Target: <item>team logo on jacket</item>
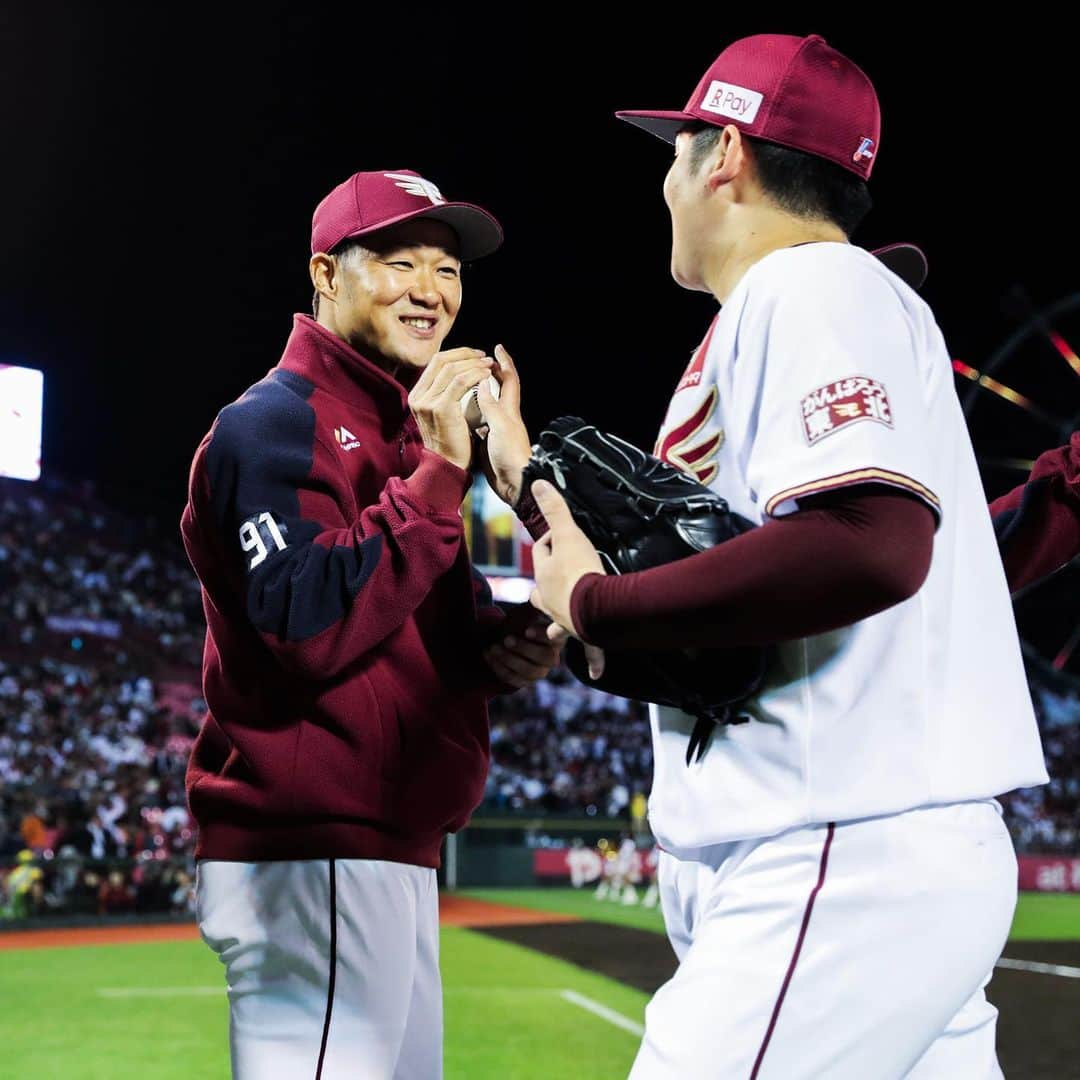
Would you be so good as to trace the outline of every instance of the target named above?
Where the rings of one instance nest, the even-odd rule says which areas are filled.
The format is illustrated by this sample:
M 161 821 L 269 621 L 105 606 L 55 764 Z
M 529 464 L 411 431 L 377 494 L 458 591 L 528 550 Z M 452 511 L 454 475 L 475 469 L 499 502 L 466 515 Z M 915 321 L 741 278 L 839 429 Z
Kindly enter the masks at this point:
M 702 437 L 701 432 L 715 410 L 718 399 L 718 389 L 713 387 L 707 398 L 689 418 L 661 435 L 654 449 L 655 456 L 694 477 L 703 484 L 709 484 L 716 476 L 719 470 L 717 455 L 724 442 L 725 434 L 723 429 Z
M 893 428 L 893 422 L 889 400 L 884 385 L 876 380 L 861 376 L 853 376 L 820 387 L 803 397 L 801 403 L 801 417 L 806 441 L 811 445 L 848 424 L 864 420 L 874 421 Z
M 359 440 L 347 428 L 343 427 L 335 427 L 334 432 L 335 438 L 344 451 L 349 451 L 354 450 L 360 446 Z

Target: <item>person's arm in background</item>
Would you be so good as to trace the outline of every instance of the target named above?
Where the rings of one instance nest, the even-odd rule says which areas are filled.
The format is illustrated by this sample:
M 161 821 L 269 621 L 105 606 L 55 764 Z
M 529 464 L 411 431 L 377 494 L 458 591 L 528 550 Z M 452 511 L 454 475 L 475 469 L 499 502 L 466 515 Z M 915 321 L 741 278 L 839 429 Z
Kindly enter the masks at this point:
M 1055 571 L 1080 554 L 1080 431 L 1073 433 L 1067 445 L 1046 452 L 1038 458 L 1027 481 L 991 503 L 990 509 L 1010 589 L 1015 592 Z

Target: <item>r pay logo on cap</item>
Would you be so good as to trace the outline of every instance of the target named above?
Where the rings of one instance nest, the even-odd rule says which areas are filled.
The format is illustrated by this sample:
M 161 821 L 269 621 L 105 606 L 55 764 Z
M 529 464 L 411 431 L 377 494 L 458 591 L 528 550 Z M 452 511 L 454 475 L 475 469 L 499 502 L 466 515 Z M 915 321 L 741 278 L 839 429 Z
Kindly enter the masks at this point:
M 750 124 L 754 121 L 763 100 L 763 95 L 750 89 L 714 80 L 706 92 L 700 105 L 703 111 L 725 116 Z

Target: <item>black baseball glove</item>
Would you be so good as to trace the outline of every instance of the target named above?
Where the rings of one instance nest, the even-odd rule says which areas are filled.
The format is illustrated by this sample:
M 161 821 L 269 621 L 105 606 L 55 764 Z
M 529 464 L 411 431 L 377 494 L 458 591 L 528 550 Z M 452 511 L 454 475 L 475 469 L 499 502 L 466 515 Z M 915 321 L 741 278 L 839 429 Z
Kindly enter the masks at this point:
M 524 472 L 522 488 L 525 492 L 538 477 L 554 484 L 564 497 L 577 524 L 590 539 L 609 573 L 618 574 L 648 569 L 704 550 L 753 528 L 753 524 L 730 510 L 725 500 L 687 474 L 576 417 L 560 417 L 543 429 Z M 763 648 L 643 650 L 605 651 L 604 673 L 598 680 L 590 679 L 582 643 L 573 638 L 567 645 L 567 664 L 580 681 L 619 696 L 677 707 L 698 718 L 687 752 L 687 763 L 703 752 L 715 724 L 744 722 L 734 706 L 758 689 L 765 673 L 767 654 Z

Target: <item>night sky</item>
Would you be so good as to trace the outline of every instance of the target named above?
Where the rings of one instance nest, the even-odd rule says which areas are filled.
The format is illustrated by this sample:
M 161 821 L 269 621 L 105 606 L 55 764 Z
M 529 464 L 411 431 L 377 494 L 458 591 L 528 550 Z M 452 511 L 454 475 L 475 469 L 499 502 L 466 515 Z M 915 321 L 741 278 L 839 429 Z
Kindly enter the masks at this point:
M 277 362 L 295 311 L 309 308 L 308 241 L 311 211 L 327 190 L 357 169 L 415 168 L 434 180 L 448 198 L 479 202 L 500 217 L 508 237 L 502 252 L 467 269 L 464 308 L 449 344 L 509 347 L 522 371 L 529 427 L 572 411 L 650 447 L 670 392 L 715 310 L 710 297 L 682 292 L 668 276 L 669 224 L 660 189 L 670 152 L 664 143 L 613 119 L 616 108 L 681 108 L 706 67 L 730 39 L 756 32 L 820 33 L 870 73 L 882 102 L 884 135 L 871 187 L 877 205 L 855 241 L 869 246 L 905 238 L 922 244 L 932 263 L 926 294 L 955 354 L 978 368 L 1024 317 L 1026 302 L 1041 306 L 1078 290 L 1073 35 L 1000 22 L 980 31 L 892 19 L 902 8 L 867 9 L 861 26 L 846 18 L 731 19 L 731 5 L 660 5 L 648 21 L 622 6 L 582 21 L 591 7 L 505 6 L 496 16 L 468 6 L 395 5 L 377 20 L 368 6 L 260 4 L 250 20 L 198 17 L 202 7 L 102 4 L 6 5 L 0 17 L 0 95 L 4 116 L 4 240 L 0 262 L 0 361 L 42 367 L 46 374 L 45 469 L 95 480 L 105 497 L 179 518 L 191 454 L 218 411 Z M 1080 409 L 1079 381 L 1037 335 L 1009 361 L 1009 381 L 1066 417 Z M 1031 456 L 1060 439 L 993 399 L 973 418 L 977 445 L 990 454 Z M 1011 485 L 1011 476 L 986 473 L 992 492 Z M 1080 349 L 1080 317 L 1071 342 Z

